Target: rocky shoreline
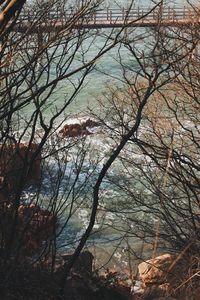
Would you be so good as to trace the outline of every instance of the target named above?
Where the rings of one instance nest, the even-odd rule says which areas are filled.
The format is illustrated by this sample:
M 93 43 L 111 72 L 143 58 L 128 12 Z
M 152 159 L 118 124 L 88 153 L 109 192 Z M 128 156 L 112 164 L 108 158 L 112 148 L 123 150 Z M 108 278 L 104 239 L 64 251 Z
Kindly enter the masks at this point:
M 70 300 L 164 300 L 185 300 L 189 299 L 198 300 L 199 298 L 200 286 L 196 279 L 193 282 L 192 288 L 188 287 L 187 283 L 191 266 L 191 256 L 188 251 L 178 255 L 174 255 L 166 253 L 143 262 L 138 265 L 138 269 L 137 276 L 132 276 L 128 269 L 126 273 L 114 271 L 109 269 L 101 274 L 96 271 L 93 265 L 93 254 L 88 251 L 83 251 L 72 269 L 69 277 L 66 282 L 65 289 L 65 299 Z M 57 227 L 59 223 L 57 216 L 51 211 L 42 207 L 36 202 L 31 202 L 30 204 L 20 203 L 16 211 L 18 218 L 18 234 L 15 236 L 14 247 L 20 238 L 21 243 L 20 260 L 21 264 L 13 274 L 21 274 L 16 280 L 16 285 L 19 284 L 20 277 L 29 277 L 24 270 L 28 265 L 32 273 L 28 280 L 35 280 L 35 276 L 39 278 L 42 276 L 40 282 L 45 288 L 45 283 L 42 278 L 44 273 L 49 282 L 47 288 L 52 281 L 53 293 L 52 299 L 48 297 L 41 299 L 56 300 L 59 288 L 59 283 L 64 274 L 65 266 L 71 258 L 71 254 L 64 254 L 54 257 L 54 262 L 49 254 L 45 257 L 45 261 L 38 261 L 33 264 L 35 254 L 39 254 L 45 244 L 51 243 Z M 31 144 L 22 143 L 18 144 L 1 145 L 0 150 L 0 196 L 1 224 L 4 228 L 9 227 L 15 210 L 11 201 L 6 198 L 6 194 L 14 194 L 20 176 L 24 171 L 26 180 L 24 186 L 30 185 L 34 182 L 38 182 L 41 175 L 41 164 L 42 156 L 37 144 Z M 79 123 L 65 124 L 58 133 L 60 138 L 76 138 L 85 137 L 93 134 L 90 129 L 96 128 L 102 125 L 98 122 L 91 119 L 87 119 Z M 196 270 L 198 275 L 198 260 L 192 264 L 193 272 Z M 28 163 L 28 169 L 25 168 L 24 162 Z M 33 299 L 29 295 L 27 299 Z M 37 287 L 39 290 L 39 281 Z
M 198 300 L 200 288 L 199 284 L 197 282 L 194 289 L 188 290 L 188 288 L 178 288 L 184 281 L 187 275 L 189 263 L 187 254 L 176 255 L 168 254 L 161 255 L 143 262 L 138 265 L 138 275 L 131 278 L 127 273 L 111 271 L 109 269 L 100 275 L 93 270 L 93 256 L 91 252 L 87 251 L 83 251 L 71 271 L 70 278 L 67 280 L 65 292 L 69 294 L 66 299 L 87 300 L 107 299 L 111 300 L 115 299 L 124 300 L 184 300 L 189 299 Z M 64 267 L 71 255 L 69 254 L 63 256 L 63 260 L 56 272 L 61 276 Z

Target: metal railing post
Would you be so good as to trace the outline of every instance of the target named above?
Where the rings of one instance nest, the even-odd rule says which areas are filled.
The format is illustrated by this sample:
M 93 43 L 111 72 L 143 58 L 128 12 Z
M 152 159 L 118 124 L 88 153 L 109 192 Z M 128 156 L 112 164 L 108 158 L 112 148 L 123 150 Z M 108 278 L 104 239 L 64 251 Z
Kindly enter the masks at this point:
M 95 11 L 93 16 L 94 20 L 94 24 L 96 24 L 97 14 L 97 12 Z
M 107 21 L 109 21 L 109 8 L 107 8 Z
M 124 23 L 125 19 L 125 8 L 123 6 L 122 11 L 122 20 Z

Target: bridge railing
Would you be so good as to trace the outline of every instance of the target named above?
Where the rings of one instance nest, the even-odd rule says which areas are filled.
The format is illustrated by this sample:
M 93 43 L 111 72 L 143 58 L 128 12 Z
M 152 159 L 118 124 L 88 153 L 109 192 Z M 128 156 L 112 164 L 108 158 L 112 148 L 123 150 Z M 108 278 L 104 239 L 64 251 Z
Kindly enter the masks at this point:
M 95 12 L 93 16 L 93 20 L 97 22 L 100 21 L 108 21 L 112 22 L 127 21 L 133 21 L 139 19 L 141 19 L 149 21 L 153 21 L 157 19 L 168 20 L 179 20 L 189 18 L 194 18 L 198 16 L 200 12 L 199 13 L 196 11 L 192 9 L 190 9 L 186 7 L 180 7 L 174 8 L 168 7 L 162 10 L 158 9 L 156 9 L 149 13 L 149 9 L 145 8 L 143 9 L 139 7 L 137 9 L 133 9 L 129 11 L 125 9 L 111 9 L 113 10 L 108 9 L 107 11 L 99 11 Z
M 80 23 L 88 23 L 92 24 L 105 23 L 111 23 L 109 24 L 131 22 L 140 19 L 141 22 L 149 22 L 157 20 L 170 21 L 175 21 L 187 19 L 192 19 L 200 17 L 200 11 L 196 11 L 188 7 L 178 7 L 174 8 L 172 7 L 158 8 L 154 10 L 149 13 L 149 8 L 144 8 L 139 7 L 130 10 L 130 11 L 124 8 L 120 9 L 113 9 L 97 10 L 86 15 L 81 16 L 79 20 Z M 73 18 L 76 12 L 71 10 L 72 11 L 49 11 L 46 17 L 45 23 L 58 22 L 64 23 L 68 21 Z M 19 22 L 25 22 L 23 21 L 34 22 L 37 18 L 37 14 L 32 12 L 28 11 L 20 16 Z M 45 21 L 41 18 L 41 22 Z

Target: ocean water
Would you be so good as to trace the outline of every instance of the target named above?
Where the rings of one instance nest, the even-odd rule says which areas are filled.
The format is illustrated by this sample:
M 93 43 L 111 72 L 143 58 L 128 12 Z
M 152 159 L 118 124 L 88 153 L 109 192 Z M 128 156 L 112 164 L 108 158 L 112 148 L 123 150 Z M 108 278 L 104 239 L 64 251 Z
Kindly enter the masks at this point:
M 62 179 L 59 188 L 59 209 L 61 217 L 61 225 L 65 224 L 67 217 L 71 216 L 65 228 L 59 228 L 60 232 L 58 240 L 58 247 L 61 252 L 70 251 L 77 245 L 88 224 L 91 209 L 93 185 L 103 164 L 108 156 L 113 146 L 113 140 L 107 137 L 110 133 L 101 129 L 96 129 L 95 134 L 87 137 L 85 143 L 79 142 L 75 148 L 69 148 L 68 152 L 63 154 L 66 156 L 66 162 L 59 161 L 61 170 L 57 168 L 56 160 L 51 160 L 47 162 L 49 168 L 44 169 L 44 180 L 42 190 L 42 203 L 45 205 L 46 198 L 54 199 L 53 191 L 57 184 L 56 171 L 62 173 Z M 118 266 L 122 265 L 127 266 L 127 248 L 134 244 L 134 251 L 141 251 L 141 242 L 135 237 L 123 235 L 127 230 L 126 225 L 126 220 L 129 206 L 131 210 L 133 204 L 119 192 L 111 182 L 117 182 L 122 185 L 128 180 L 131 172 L 131 168 L 126 172 L 118 161 L 114 165 L 109 172 L 109 178 L 105 179 L 102 185 L 100 193 L 100 205 L 97 215 L 97 220 L 91 237 L 88 243 L 88 247 L 94 251 L 100 259 L 103 265 L 114 251 L 112 263 Z M 122 78 L 122 69 L 119 63 L 119 52 L 123 65 L 137 71 L 137 63 L 124 46 L 117 45 L 96 62 L 95 69 L 86 77 L 83 87 L 75 99 L 67 108 L 65 112 L 67 116 L 66 123 L 79 122 L 89 115 L 88 107 L 92 108 L 97 114 L 99 110 L 99 100 L 104 98 L 109 87 L 114 86 L 123 87 Z M 87 49 L 89 44 L 91 44 L 90 48 L 86 56 L 86 60 L 94 57 L 105 42 L 105 36 L 109 36 L 110 30 L 91 31 L 92 36 L 83 43 L 83 48 Z M 52 106 L 46 110 L 47 117 L 53 111 L 55 106 L 59 109 L 63 104 L 68 94 L 73 93 L 73 86 L 68 82 L 62 82 L 56 91 L 51 97 Z M 129 6 L 130 1 L 119 1 L 108 1 L 109 7 Z M 134 39 L 135 36 L 145 34 L 145 29 L 128 30 L 129 39 Z M 148 161 L 145 156 L 137 153 L 133 150 L 135 161 L 139 164 L 144 164 Z M 141 192 L 141 187 L 137 182 L 137 177 L 139 180 L 140 174 L 134 174 L 136 179 L 133 184 L 134 191 Z M 135 2 L 135 5 L 146 6 L 150 6 L 152 2 L 145 0 Z M 29 199 L 31 194 L 34 198 L 34 190 L 30 189 L 25 192 L 24 199 Z M 81 53 L 77 53 L 76 60 L 74 63 L 74 67 L 78 66 L 81 59 Z M 170 5 L 184 5 L 184 1 L 178 0 L 176 1 L 170 1 Z M 147 39 L 138 43 L 138 47 L 146 47 Z M 80 152 L 83 148 L 86 154 L 82 164 Z M 143 189 L 144 197 L 151 197 L 151 192 Z M 136 214 L 140 213 L 140 218 L 144 217 L 135 206 L 134 208 Z M 76 198 L 72 209 L 71 204 L 72 196 Z M 55 77 L 56 67 L 51 70 L 53 76 Z M 73 141 L 66 141 L 68 143 L 73 145 Z M 81 170 L 77 178 L 77 173 L 81 167 Z M 72 79 L 76 83 L 77 77 Z M 134 230 L 129 223 L 131 230 Z M 61 121 L 64 116 L 61 116 Z M 66 194 L 68 197 L 66 201 Z
M 120 80 L 122 77 L 122 69 L 117 60 L 119 61 L 119 57 L 118 53 L 120 53 L 124 65 L 134 69 L 136 65 L 133 58 L 125 47 L 117 45 L 102 57 L 96 61 L 95 68 L 85 79 L 83 87 L 74 100 L 67 108 L 66 113 L 70 115 L 74 115 L 82 113 L 83 115 L 87 112 L 88 105 L 94 109 L 98 110 L 98 99 L 102 98 L 108 86 L 120 85 Z M 96 56 L 98 49 L 104 45 L 105 41 L 105 36 L 110 34 L 110 30 L 91 30 L 92 37 L 87 39 L 87 40 L 83 45 L 83 49 L 87 49 L 89 44 L 91 43 L 90 48 L 86 56 L 86 61 Z M 72 93 L 73 89 L 69 82 L 60 84 L 58 87 L 58 93 L 56 93 L 52 96 L 52 100 L 59 109 L 66 98 L 66 94 Z M 130 5 L 131 1 L 119 0 L 120 1 L 109 0 L 104 3 L 104 7 L 116 8 L 127 7 Z M 139 36 L 143 31 L 145 35 L 145 29 L 139 29 L 133 30 L 129 29 L 127 33 L 130 39 L 134 39 L 134 36 Z M 153 2 L 149 0 L 142 0 L 140 1 L 134 1 L 134 6 L 145 7 L 151 7 Z M 175 1 L 166 1 L 171 6 L 181 6 L 185 5 L 186 1 L 177 0 Z M 82 59 L 82 53 L 77 53 L 77 60 Z M 145 47 L 145 42 L 142 42 L 140 47 Z M 50 114 L 50 109 L 46 111 Z M 119 32 L 116 29 L 115 33 Z

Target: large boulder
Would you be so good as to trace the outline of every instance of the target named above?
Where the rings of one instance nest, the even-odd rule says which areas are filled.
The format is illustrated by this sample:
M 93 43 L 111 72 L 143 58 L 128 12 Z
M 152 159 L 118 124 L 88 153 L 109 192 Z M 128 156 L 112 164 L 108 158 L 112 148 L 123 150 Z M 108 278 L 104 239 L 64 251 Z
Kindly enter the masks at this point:
M 6 144 L 0 145 L 0 186 L 7 185 L 9 190 L 13 190 L 17 185 L 17 183 L 21 178 L 24 169 L 26 173 L 25 176 L 25 184 L 29 184 L 33 181 L 39 180 L 41 171 L 41 154 L 38 150 L 38 145 L 33 143 L 29 145 L 24 143 L 18 144 Z
M 77 137 L 87 135 L 91 134 L 90 133 L 82 124 L 66 124 L 59 132 L 62 136 L 63 137 Z
M 138 267 L 140 283 L 141 291 L 143 299 L 165 299 L 166 295 L 171 300 L 174 295 L 174 286 L 176 286 L 176 278 L 180 276 L 178 276 L 177 270 L 174 270 L 175 265 L 174 261 L 176 261 L 174 256 L 170 254 L 164 254 L 154 258 L 141 263 Z
M 169 269 L 173 261 L 173 256 L 170 254 L 164 254 L 162 255 L 157 257 L 146 261 L 139 264 L 138 268 L 139 272 L 139 276 L 141 280 L 145 285 L 148 284 L 160 283 L 160 284 L 164 282 Z

